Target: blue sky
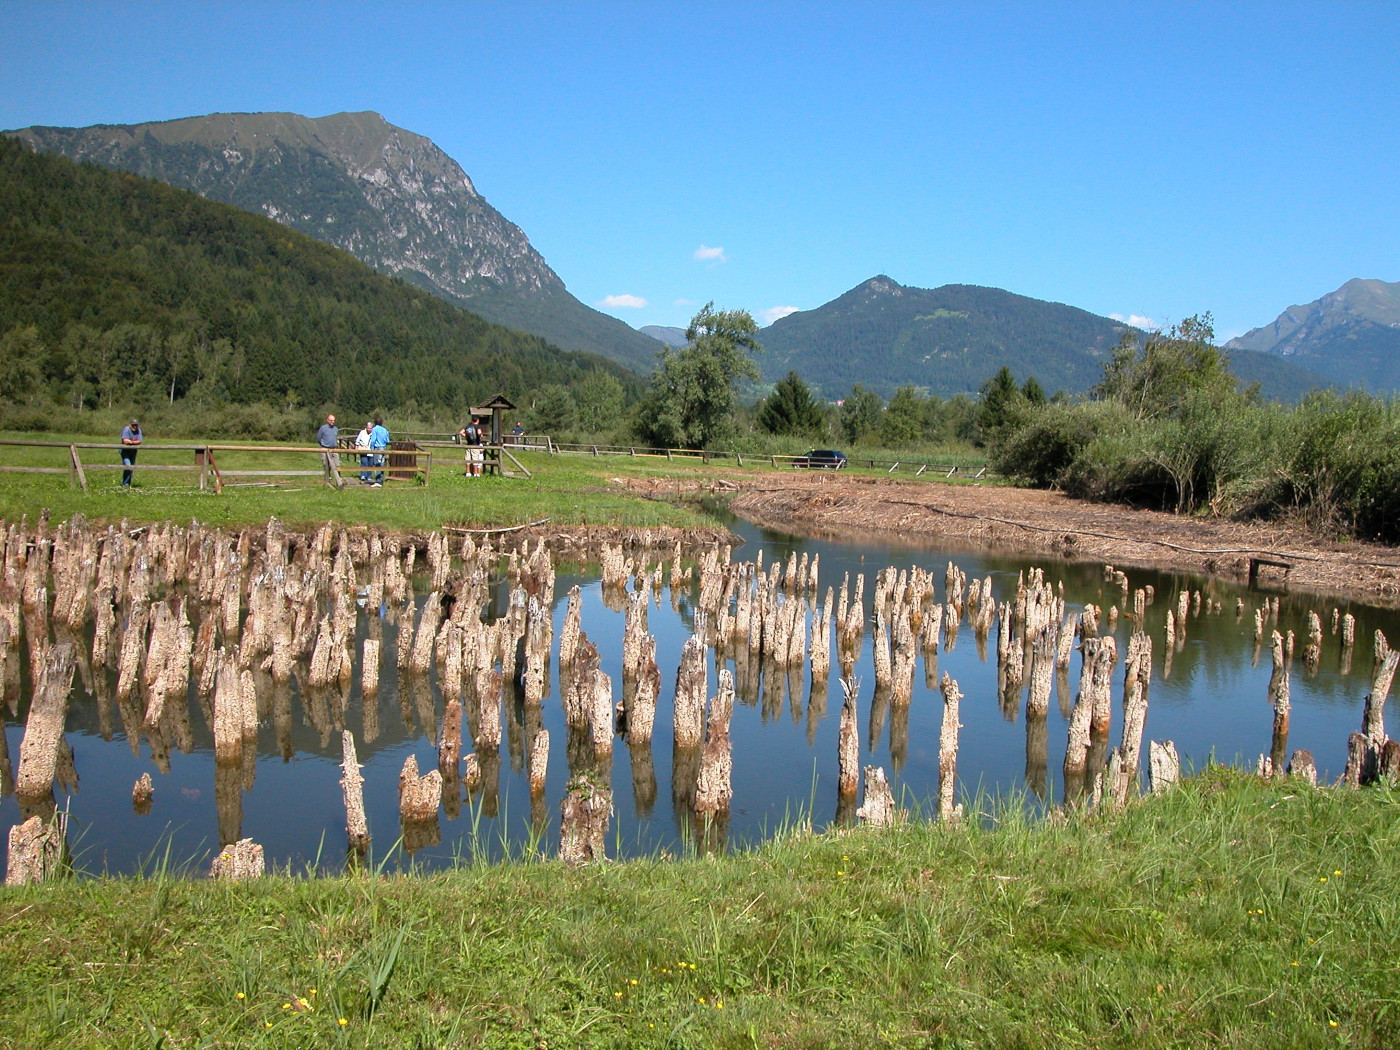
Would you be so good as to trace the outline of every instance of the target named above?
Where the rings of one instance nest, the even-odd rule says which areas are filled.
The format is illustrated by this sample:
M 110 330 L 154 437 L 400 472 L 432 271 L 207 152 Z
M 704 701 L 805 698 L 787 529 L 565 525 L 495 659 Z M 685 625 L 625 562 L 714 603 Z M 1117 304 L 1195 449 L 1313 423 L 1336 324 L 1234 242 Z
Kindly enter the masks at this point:
M 142 122 L 222 111 L 379 112 L 394 123 L 430 137 L 465 168 L 481 194 L 525 232 L 577 297 L 633 324 L 684 325 L 700 303 L 748 309 L 763 322 L 786 309 L 816 307 L 880 272 L 908 285 L 981 284 L 1113 315 L 1169 322 L 1210 309 L 1223 339 L 1269 321 L 1290 304 L 1312 301 L 1354 277 L 1400 279 L 1400 3 L 341 3 L 85 3 L 0 0 L 0 127 Z

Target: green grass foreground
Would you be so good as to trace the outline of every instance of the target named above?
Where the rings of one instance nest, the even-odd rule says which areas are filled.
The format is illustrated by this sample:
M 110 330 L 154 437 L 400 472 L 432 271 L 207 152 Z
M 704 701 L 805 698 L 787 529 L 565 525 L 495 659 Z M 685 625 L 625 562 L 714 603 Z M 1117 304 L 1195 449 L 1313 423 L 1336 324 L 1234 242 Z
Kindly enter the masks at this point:
M 919 822 L 884 831 L 785 835 L 750 851 L 712 859 L 638 860 L 570 871 L 553 861 L 521 860 L 421 877 L 267 878 L 241 886 L 170 877 L 92 879 L 4 892 L 0 899 L 0 1044 L 18 1047 L 668 1047 L 1390 1047 L 1399 1044 L 1400 928 L 1400 798 L 1385 790 L 1322 790 L 1211 767 L 1164 797 L 1147 799 L 1118 815 L 1076 815 L 1061 825 L 1034 823 L 1013 806 L 987 825 L 951 829 Z

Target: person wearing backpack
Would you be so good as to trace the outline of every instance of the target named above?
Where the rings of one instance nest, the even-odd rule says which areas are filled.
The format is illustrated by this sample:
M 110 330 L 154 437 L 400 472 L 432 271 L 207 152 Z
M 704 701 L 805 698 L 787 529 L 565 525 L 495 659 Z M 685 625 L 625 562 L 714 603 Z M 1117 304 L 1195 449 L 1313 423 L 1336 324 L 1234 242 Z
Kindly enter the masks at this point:
M 469 423 L 459 431 L 459 438 L 465 447 L 464 466 L 464 475 L 470 477 L 478 477 L 482 475 L 484 456 L 482 447 L 484 443 L 480 420 L 474 416 Z

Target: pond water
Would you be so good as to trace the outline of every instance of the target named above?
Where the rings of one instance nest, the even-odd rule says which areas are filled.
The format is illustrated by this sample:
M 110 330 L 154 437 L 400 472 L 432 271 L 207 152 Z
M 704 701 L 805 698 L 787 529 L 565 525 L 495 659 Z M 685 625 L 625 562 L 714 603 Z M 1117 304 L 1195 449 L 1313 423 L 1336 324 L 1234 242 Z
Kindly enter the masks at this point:
M 200 702 L 191 693 L 186 748 L 153 757 L 147 738 L 129 739 L 121 722 L 75 682 L 64 734 L 79 778 L 78 790 L 58 794 L 58 807 L 70 812 L 69 843 L 83 871 L 132 872 L 166 855 L 193 870 L 207 870 L 209 858 L 226 841 L 248 836 L 264 846 L 270 869 L 339 871 L 346 863 L 339 737 L 307 715 L 292 687 L 290 718 L 267 717 L 260 725 L 256 760 L 229 770 L 214 762 L 213 738 Z M 1144 629 L 1154 638 L 1146 739 L 1173 739 L 1186 769 L 1214 760 L 1251 767 L 1269 748 L 1273 716 L 1267 693 L 1271 667 L 1267 630 L 1295 631 L 1298 656 L 1291 669 L 1292 720 L 1288 748 L 1309 748 L 1323 778 L 1337 778 L 1345 764 L 1347 733 L 1360 728 L 1364 695 L 1369 689 L 1374 631 L 1400 641 L 1400 615 L 1389 610 L 1283 594 L 1278 619 L 1267 626 L 1263 650 L 1255 651 L 1253 612 L 1266 595 L 1217 581 L 1135 570 L 1131 587 L 1153 586 Z M 444 702 L 421 683 L 401 691 L 392 658 L 385 659 L 377 702 L 366 711 L 357 668 L 344 723 L 354 733 L 365 782 L 372 864 L 437 868 L 467 857 L 517 852 L 531 844 L 552 855 L 569 772 L 556 654 L 570 586 L 581 586 L 583 630 L 599 650 L 602 669 L 620 684 L 624 615 L 605 603 L 598 578 L 559 576 L 554 595 L 555 652 L 543 719 L 554 743 L 544 798 L 532 804 L 521 747 L 519 709 L 507 710 L 496 787 L 473 797 L 450 784 L 434 842 L 413 844 L 411 855 L 399 841 L 398 774 L 413 753 L 422 771 L 437 768 L 436 725 Z M 1028 734 L 1023 691 L 1017 710 L 1004 709 L 997 692 L 996 627 L 982 644 L 963 623 L 954 643 L 937 654 L 936 676 L 921 658 L 906 711 L 875 705 L 869 626 L 854 675 L 863 683 L 859 695 L 861 764 L 883 766 L 901 803 L 931 815 L 938 787 L 938 742 L 944 702 L 934 683 L 945 671 L 957 681 L 963 694 L 957 794 L 1024 794 L 1033 807 L 1060 802 L 1067 722 L 1081 672 L 1078 651 L 1054 687 L 1048 718 Z M 824 690 L 805 672 L 737 697 L 730 734 L 733 742 L 733 802 L 726 830 L 730 847 L 758 841 L 785 823 L 809 817 L 817 828 L 837 819 L 837 740 L 842 696 L 834 642 L 831 675 Z M 656 637 L 662 679 L 654 739 L 646 754 L 633 753 L 619 739 L 609 773 L 615 806 L 608 855 L 672 854 L 694 849 L 693 816 L 673 805 L 671 707 L 680 652 L 693 627 L 694 592 L 663 596 L 650 607 L 649 628 Z M 732 557 L 751 562 L 761 549 L 767 564 L 793 553 L 820 555 L 820 588 L 838 587 L 844 573 L 865 573 L 868 613 L 877 571 L 885 566 L 926 568 L 937 580 L 942 602 L 944 569 L 950 560 L 972 579 L 990 576 L 997 599 L 1013 597 L 1019 574 L 1037 564 L 1051 584 L 1062 583 L 1069 615 L 1090 601 L 1107 608 L 1121 600 L 1099 566 L 1037 561 L 973 551 L 945 551 L 777 534 L 736 521 L 732 527 L 747 541 Z M 1222 610 L 1191 618 L 1185 645 L 1173 654 L 1168 675 L 1163 640 L 1167 610 L 1184 588 L 1221 604 Z M 1326 635 L 1320 669 L 1308 674 L 1301 661 L 1309 609 L 1321 614 Z M 1348 669 L 1331 628 L 1333 608 L 1356 616 L 1356 644 Z M 1121 662 L 1115 670 L 1113 744 L 1121 731 L 1122 659 L 1131 621 L 1121 616 L 1116 631 Z M 5 714 L 6 753 L 17 767 L 27 703 Z M 151 775 L 156 792 L 149 813 L 136 814 L 131 800 L 132 785 L 145 772 Z M 0 800 L 0 851 L 22 810 L 12 793 Z M 394 652 L 396 625 L 386 621 L 382 651 Z M 360 612 L 357 643 L 365 637 L 369 613 Z M 714 657 L 710 654 L 710 693 L 716 688 Z M 506 607 L 503 587 L 494 598 L 498 612 Z M 1246 602 L 1243 616 L 1236 616 L 1236 597 Z

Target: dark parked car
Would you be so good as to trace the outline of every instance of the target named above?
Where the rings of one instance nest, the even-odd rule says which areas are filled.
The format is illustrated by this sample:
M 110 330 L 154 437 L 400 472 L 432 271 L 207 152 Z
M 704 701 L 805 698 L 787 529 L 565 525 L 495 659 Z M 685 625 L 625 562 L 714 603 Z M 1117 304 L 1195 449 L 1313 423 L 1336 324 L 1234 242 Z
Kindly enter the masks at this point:
M 813 449 L 803 456 L 795 457 L 793 463 L 794 468 L 831 469 L 839 469 L 845 467 L 847 463 L 847 457 L 845 453 L 838 450 L 824 449 Z

